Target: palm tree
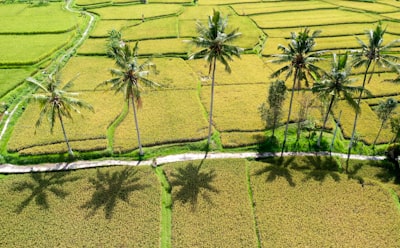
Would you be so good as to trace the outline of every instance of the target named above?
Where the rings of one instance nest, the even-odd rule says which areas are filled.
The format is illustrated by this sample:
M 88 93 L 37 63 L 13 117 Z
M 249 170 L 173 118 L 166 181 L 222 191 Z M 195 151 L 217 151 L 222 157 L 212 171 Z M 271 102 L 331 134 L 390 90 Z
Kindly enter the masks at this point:
M 239 37 L 242 33 L 238 33 L 236 29 L 229 33 L 224 33 L 228 23 L 228 19 L 221 17 L 220 11 L 213 11 L 213 16 L 209 16 L 208 21 L 208 27 L 201 22 L 197 22 L 197 31 L 199 36 L 192 39 L 191 43 L 203 49 L 190 55 L 189 59 L 201 58 L 205 58 L 209 65 L 209 73 L 212 73 L 211 98 L 209 116 L 209 121 L 208 146 L 210 145 L 211 139 L 213 109 L 216 62 L 219 61 L 225 66 L 225 70 L 230 73 L 231 69 L 228 62 L 233 60 L 232 56 L 240 57 L 240 55 L 243 51 L 243 49 L 235 46 L 227 44 L 230 43 Z
M 361 50 L 356 52 L 353 56 L 353 65 L 356 69 L 362 66 L 365 66 L 365 70 L 363 78 L 362 89 L 357 100 L 357 105 L 360 105 L 361 99 L 365 89 L 366 82 L 370 82 L 375 71 L 376 66 L 384 68 L 387 68 L 398 71 L 399 64 L 396 64 L 399 59 L 399 57 L 387 53 L 396 43 L 400 42 L 400 38 L 391 42 L 386 45 L 383 45 L 383 37 L 387 29 L 383 29 L 380 21 L 374 30 L 369 30 L 365 32 L 368 39 L 368 44 L 364 43 L 359 37 L 355 37 L 361 46 Z M 348 149 L 346 164 L 348 166 L 351 151 L 354 140 L 359 113 L 356 112 L 353 127 L 351 138 Z M 367 81 L 368 74 L 370 74 L 368 79 Z
M 286 72 L 285 79 L 286 80 L 293 75 L 293 83 L 292 87 L 288 115 L 284 135 L 284 140 L 282 146 L 281 157 L 285 148 L 289 123 L 292 109 L 293 98 L 295 89 L 301 90 L 301 83 L 303 80 L 308 88 L 310 78 L 320 77 L 323 70 L 314 63 L 322 60 L 321 55 L 325 52 L 323 51 L 312 52 L 315 45 L 315 38 L 319 35 L 320 31 L 314 31 L 310 36 L 310 30 L 306 27 L 305 30 L 297 34 L 292 32 L 290 42 L 287 47 L 278 44 L 278 49 L 282 51 L 282 54 L 272 55 L 277 58 L 271 62 L 274 63 L 283 63 L 287 64 L 274 72 L 270 77 L 277 77 Z
M 361 111 L 359 107 L 353 98 L 353 94 L 361 91 L 363 89 L 360 87 L 350 86 L 349 84 L 353 83 L 355 80 L 349 78 L 351 72 L 351 68 L 348 63 L 348 53 L 341 55 L 333 54 L 332 58 L 331 71 L 325 75 L 324 75 L 322 80 L 315 82 L 312 88 L 312 92 L 318 94 L 321 98 L 329 100 L 329 104 L 324 118 L 322 127 L 317 143 L 318 147 L 319 147 L 328 118 L 334 105 L 336 101 L 342 98 L 357 112 Z
M 131 101 L 138 140 L 139 152 L 140 156 L 144 155 L 142 147 L 136 109 L 141 107 L 141 87 L 140 82 L 147 86 L 158 86 L 160 85 L 152 81 L 147 78 L 150 72 L 149 69 L 156 67 L 150 60 L 146 60 L 142 65 L 138 61 L 138 42 L 136 42 L 132 50 L 129 45 L 120 41 L 121 46 L 116 50 L 116 54 L 114 57 L 116 61 L 116 64 L 119 69 L 111 69 L 111 74 L 115 77 L 100 84 L 99 86 L 103 85 L 112 84 L 111 89 L 117 93 L 122 92 L 128 105 Z
M 40 109 L 39 117 L 35 125 L 37 129 L 41 124 L 44 117 L 46 116 L 50 124 L 50 131 L 52 134 L 57 117 L 59 119 L 64 137 L 68 150 L 69 155 L 73 157 L 74 155 L 69 142 L 64 125 L 64 118 L 72 119 L 72 112 L 80 113 L 79 108 L 84 108 L 93 111 L 93 107 L 87 103 L 75 98 L 79 94 L 75 92 L 67 92 L 73 85 L 74 78 L 68 82 L 63 87 L 60 79 L 60 75 L 56 70 L 55 76 L 51 74 L 42 82 L 39 81 L 31 77 L 27 79 L 27 81 L 39 87 L 40 92 L 31 95 L 28 99 L 39 103 Z
M 394 114 L 394 110 L 395 110 L 397 106 L 397 102 L 396 100 L 392 98 L 388 98 L 386 102 L 380 102 L 377 109 L 377 114 L 379 118 L 381 121 L 381 125 L 378 132 L 376 137 L 373 143 L 373 147 L 375 147 L 375 145 L 380 135 L 381 131 L 387 120 Z

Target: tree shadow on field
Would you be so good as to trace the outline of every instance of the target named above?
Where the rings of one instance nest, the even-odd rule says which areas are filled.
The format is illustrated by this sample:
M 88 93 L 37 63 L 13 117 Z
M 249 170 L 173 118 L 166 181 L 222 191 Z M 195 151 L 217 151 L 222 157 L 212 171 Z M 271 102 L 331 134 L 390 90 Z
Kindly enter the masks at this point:
M 70 172 L 55 172 L 51 173 L 30 173 L 31 181 L 26 181 L 16 182 L 11 189 L 14 192 L 22 192 L 26 190 L 31 191 L 30 195 L 23 201 L 17 206 L 16 213 L 21 213 L 34 199 L 38 206 L 42 209 L 46 209 L 50 208 L 48 199 L 50 192 L 57 197 L 63 199 L 70 194 L 61 187 L 66 183 L 75 181 L 81 179 L 78 177 L 67 177 Z
M 175 172 L 171 173 L 172 178 L 171 183 L 171 187 L 180 186 L 179 190 L 173 195 L 175 199 L 182 202 L 183 204 L 190 203 L 192 212 L 195 212 L 198 202 L 199 194 L 203 197 L 206 202 L 212 205 L 212 201 L 210 197 L 209 192 L 215 193 L 219 192 L 215 187 L 211 185 L 212 181 L 216 178 L 216 174 L 214 170 L 207 171 L 200 171 L 202 166 L 205 159 L 203 159 L 197 166 L 192 163 L 188 163 L 185 167 L 179 168 L 176 169 L 176 174 Z
M 331 177 L 334 181 L 338 182 L 341 180 L 340 175 L 338 171 L 339 167 L 336 160 L 335 159 L 331 157 L 311 156 L 307 156 L 306 158 L 306 162 L 309 166 L 309 168 L 310 169 L 304 170 L 305 177 L 303 181 L 313 180 L 323 182 L 329 177 Z
M 144 184 L 140 184 L 137 182 L 141 179 L 136 175 L 138 171 L 131 167 L 125 167 L 124 169 L 111 173 L 111 175 L 109 171 L 103 173 L 100 169 L 97 169 L 97 173 L 95 178 L 90 178 L 88 179 L 91 184 L 91 188 L 95 189 L 90 200 L 80 207 L 89 210 L 87 217 L 91 217 L 96 213 L 99 208 L 104 207 L 105 219 L 111 219 L 113 215 L 114 209 L 118 201 L 121 200 L 129 204 L 129 194 L 134 191 L 143 189 L 150 186 Z
M 296 183 L 294 182 L 293 177 L 289 168 L 289 167 L 293 162 L 295 157 L 289 157 L 285 158 L 281 157 L 273 157 L 275 158 L 270 158 L 259 160 L 262 162 L 267 162 L 272 164 L 268 165 L 267 165 L 263 168 L 255 172 L 254 175 L 259 176 L 263 175 L 264 174 L 268 174 L 267 179 L 266 177 L 266 182 L 272 182 L 278 178 L 279 177 L 281 177 L 285 178 L 288 183 L 291 187 L 295 187 Z

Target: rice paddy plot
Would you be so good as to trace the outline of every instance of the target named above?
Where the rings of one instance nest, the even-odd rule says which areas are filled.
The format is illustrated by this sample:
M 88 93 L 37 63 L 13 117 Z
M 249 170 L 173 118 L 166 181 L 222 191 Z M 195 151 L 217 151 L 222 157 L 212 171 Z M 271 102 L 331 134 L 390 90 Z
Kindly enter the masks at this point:
M 161 87 L 155 90 L 174 89 L 191 89 L 195 90 L 198 86 L 198 80 L 195 74 L 190 66 L 182 59 L 173 57 L 169 58 L 165 57 L 166 58 L 153 58 L 151 61 L 155 64 L 157 69 L 157 73 L 151 73 L 147 78 L 161 85 Z
M 346 8 L 362 11 L 380 13 L 384 13 L 397 12 L 398 8 L 395 7 L 387 4 L 381 3 L 378 1 L 369 2 L 365 1 L 366 2 L 360 1 L 354 1 L 338 0 L 328 0 L 327 2 L 341 7 Z
M 353 35 L 348 35 L 350 36 L 346 36 L 326 37 L 320 37 L 316 39 L 316 43 L 314 51 L 315 50 L 340 50 L 345 51 L 351 49 L 356 49 L 361 46 Z
M 269 14 L 255 15 L 251 17 L 261 29 L 275 28 L 302 27 L 340 24 L 349 23 L 369 23 L 377 21 L 382 18 L 376 15 L 365 13 L 361 13 L 336 9 L 331 10 L 322 10 L 300 11 L 296 12 L 296 18 L 292 18 L 293 14 L 292 12 L 273 13 Z
M 173 201 L 172 216 L 172 247 L 257 247 L 257 239 L 252 212 L 250 199 L 248 193 L 246 177 L 246 160 L 230 160 L 211 160 L 184 162 L 169 164 L 163 166 L 169 181 L 172 187 L 172 197 Z
M 134 167 L 114 166 L 108 168 L 90 169 L 77 171 L 46 173 L 36 173 L 20 175 L 11 175 L 1 181 L 0 190 L 0 218 L 4 223 L 0 238 L 3 247 L 19 247 L 23 246 L 34 247 L 110 247 L 114 246 L 125 247 L 155 247 L 159 246 L 160 220 L 160 188 L 155 175 L 150 167 Z
M 37 155 L 54 154 L 58 154 L 67 153 L 68 151 L 66 143 L 64 141 L 62 142 L 56 143 L 48 145 L 43 145 L 35 146 L 23 149 L 18 151 L 18 154 L 23 156 L 26 155 Z M 94 151 L 98 151 L 107 150 L 108 140 L 104 137 L 101 138 L 71 141 L 69 142 L 74 151 L 83 152 Z
M 207 24 L 208 17 L 213 15 L 213 10 L 221 12 L 222 16 L 224 17 L 232 15 L 235 15 L 235 12 L 228 6 L 217 6 L 213 5 L 209 6 L 204 6 L 200 5 L 198 6 L 186 6 L 184 10 L 179 16 L 179 20 L 193 20 L 195 21 L 200 20 L 205 24 Z
M 273 1 L 267 2 L 263 1 L 262 3 L 254 3 L 236 4 L 230 5 L 235 11 L 238 15 L 246 15 L 265 14 L 277 12 L 284 12 L 295 11 L 308 10 L 331 9 L 337 8 L 335 5 L 320 1 L 296 1 L 295 4 L 291 1 Z
M 138 21 L 118 20 L 101 20 L 97 22 L 95 27 L 91 33 L 90 32 L 90 37 L 95 38 L 106 38 L 109 36 L 109 32 L 114 29 L 118 31 L 120 31 L 125 27 L 138 24 L 142 21 Z
M 258 223 L 261 242 L 265 247 L 292 247 L 296 246 L 327 247 L 397 247 L 400 243 L 400 239 L 398 231 L 400 227 L 398 208 L 389 191 L 376 182 L 370 180 L 363 188 L 358 180 L 349 179 L 348 177 L 328 168 L 335 166 L 333 159 L 313 157 L 289 157 L 285 158 L 273 158 L 250 163 L 250 179 L 255 205 L 255 213 Z
M 140 40 L 144 39 L 167 38 L 178 38 L 178 17 L 167 17 L 169 18 L 164 18 L 146 21 L 138 25 L 128 27 L 123 30 L 123 38 L 127 40 Z
M 264 83 L 269 81 L 269 75 L 267 69 L 267 65 L 264 64 L 263 60 L 259 57 L 255 55 L 243 55 L 239 58 L 233 57 L 234 60 L 229 62 L 232 71 L 229 73 L 225 71 L 225 67 L 221 63 L 217 63 L 215 81 L 216 85 L 220 85 L 247 84 Z M 198 76 L 201 81 L 202 85 L 210 85 L 211 81 L 209 69 L 209 66 L 206 60 L 202 59 L 198 59 L 194 60 L 187 60 L 188 64 L 192 67 L 193 70 Z
M 6 93 L 15 88 L 22 83 L 23 83 L 26 78 L 30 76 L 31 73 L 33 73 L 33 69 L 29 68 L 26 68 L 22 69 L 0 69 L 0 97 L 4 96 Z
M 395 73 L 376 73 L 372 78 L 370 83 L 365 84 L 365 88 L 369 90 L 374 97 L 378 97 L 395 95 L 399 95 L 400 93 L 400 84 L 391 82 L 388 80 L 392 80 L 399 76 Z M 361 74 L 354 77 L 358 79 L 358 80 L 354 83 L 354 85 L 362 86 L 363 76 Z
M 139 42 L 140 54 L 150 56 L 169 56 L 169 55 L 173 56 L 177 55 L 182 56 L 186 56 L 189 49 L 187 44 L 184 39 L 176 38 L 165 38 L 161 39 L 156 39 L 142 40 Z M 169 67 L 168 70 L 172 70 Z
M 0 65 L 28 65 L 37 63 L 49 56 L 56 51 L 68 43 L 72 37 L 73 33 L 64 33 L 62 34 L 54 34 L 32 35 L 0 35 L 0 51 L 2 51 L 0 54 Z
M 105 56 L 106 54 L 106 48 L 107 40 L 106 38 L 102 38 L 90 39 L 90 38 L 86 40 L 85 41 L 77 50 L 77 54 L 80 55 L 88 55 Z
M 372 29 L 377 25 L 374 23 L 349 23 L 345 24 L 326 25 L 320 26 L 313 26 L 310 31 L 320 30 L 321 32 L 316 40 L 318 43 L 319 37 L 343 36 L 358 35 L 363 35 L 367 29 L 368 30 Z M 290 28 L 273 28 L 269 29 L 264 29 L 263 31 L 268 34 L 268 38 L 289 38 L 292 31 L 297 33 L 305 29 L 303 28 L 296 28 L 298 29 Z M 388 25 L 392 26 L 391 24 Z
M 203 1 L 198 1 L 198 5 L 218 5 L 216 6 L 221 5 L 236 4 L 239 2 L 236 0 L 201 0 Z M 240 0 L 240 3 L 248 3 L 255 2 L 255 0 Z
M 169 90 L 165 91 L 151 91 L 142 93 L 142 106 L 137 113 L 143 146 L 151 146 L 172 143 L 178 143 L 202 140 L 207 136 L 207 132 L 208 124 L 203 113 L 203 109 L 198 99 L 197 92 L 193 90 Z M 122 123 L 116 129 L 114 139 L 114 153 L 122 152 L 136 149 L 138 145 L 135 126 L 133 118 L 132 108 L 130 107 L 129 112 Z
M 378 132 L 381 122 L 376 114 L 370 107 L 367 103 L 362 101 L 360 104 L 361 112 L 358 118 L 357 129 L 356 128 L 357 139 L 366 143 L 367 144 L 372 144 Z M 340 122 L 342 130 L 343 136 L 347 139 L 351 138 L 352 131 L 355 114 L 352 108 L 342 101 L 340 101 L 334 111 L 335 118 L 337 118 L 340 110 L 342 110 L 341 120 Z M 392 136 L 390 130 L 390 126 L 383 129 L 377 142 L 380 143 L 388 143 Z
M 146 19 L 166 16 L 177 15 L 183 10 L 183 6 L 176 4 L 136 4 L 134 5 L 128 5 L 116 6 L 104 7 L 91 10 L 93 12 L 99 15 L 103 20 L 107 19 L 120 20 L 142 20 L 142 18 Z
M 78 6 L 92 6 L 90 5 L 94 6 L 98 4 L 100 5 L 105 4 L 110 4 L 111 6 L 112 2 L 111 0 L 76 0 L 74 3 Z
M 70 89 L 73 91 L 91 91 L 95 89 L 99 90 L 103 90 L 107 87 L 96 88 L 99 86 L 98 85 L 113 77 L 110 72 L 110 69 L 115 67 L 115 62 L 112 58 L 93 56 L 77 56 L 71 58 L 61 72 L 62 73 L 61 78 L 64 83 L 71 79 L 75 78 L 73 87 Z
M 179 3 L 184 4 L 191 3 L 194 1 L 192 0 L 149 0 L 150 3 L 154 3 L 167 4 L 172 4 L 176 3 L 177 4 Z
M 265 126 L 260 117 L 258 112 L 258 108 L 266 98 L 267 84 L 248 84 L 246 85 L 215 86 L 215 93 L 213 115 L 213 121 L 215 128 L 219 131 L 259 131 L 264 130 Z M 201 100 L 208 112 L 210 103 L 210 86 L 204 86 L 201 90 Z
M 0 16 L 3 16 L 0 20 L 0 34 L 26 34 L 33 33 L 31 34 L 50 33 L 60 33 L 69 31 L 77 27 L 79 21 L 78 16 L 63 9 L 61 3 L 50 3 L 48 6 L 32 7 L 26 4 L 9 5 L 1 4 L 0 7 Z
M 123 101 L 122 97 L 111 92 L 85 92 L 78 97 L 93 106 L 95 112 L 82 111 L 82 115 L 73 114 L 73 120 L 65 119 L 64 122 L 67 134 L 70 141 L 78 141 L 98 139 L 105 139 L 108 126 L 112 123 L 122 110 L 123 105 Z M 50 128 L 47 119 L 43 119 L 42 124 L 39 128 L 35 129 L 35 123 L 39 116 L 39 108 L 37 104 L 31 103 L 26 109 L 14 127 L 12 135 L 7 148 L 9 152 L 14 152 L 29 148 L 45 145 L 57 144 L 65 141 L 61 129 L 58 119 L 55 124 L 53 134 L 50 133 Z M 48 153 L 52 153 L 52 149 L 49 145 Z M 89 146 L 84 149 L 93 150 Z M 57 145 L 53 150 L 58 151 Z

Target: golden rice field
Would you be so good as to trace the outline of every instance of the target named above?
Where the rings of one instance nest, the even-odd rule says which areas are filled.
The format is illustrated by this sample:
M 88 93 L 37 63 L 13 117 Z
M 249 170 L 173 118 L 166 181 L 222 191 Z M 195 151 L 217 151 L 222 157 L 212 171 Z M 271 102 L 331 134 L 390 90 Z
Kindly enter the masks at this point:
M 195 6 L 187 0 L 149 0 L 147 5 L 136 1 L 76 0 L 74 7 L 81 10 L 85 8 L 96 16 L 96 24 L 84 42 L 62 68 L 62 79 L 66 81 L 77 76 L 73 89 L 81 94 L 86 101 L 93 105 L 95 112 L 83 112 L 83 117 L 75 116 L 73 121 L 67 121 L 67 130 L 75 150 L 82 151 L 100 151 L 113 148 L 115 152 L 131 151 L 137 148 L 137 139 L 131 111 L 121 120 L 116 120 L 125 110 L 122 95 L 110 92 L 108 87 L 95 88 L 101 83 L 111 78 L 110 69 L 115 67 L 114 61 L 106 56 L 106 38 L 111 29 L 119 30 L 130 43 L 139 42 L 139 54 L 142 59 L 150 58 L 157 66 L 157 73 L 148 77 L 163 86 L 157 89 L 144 89 L 143 98 L 144 106 L 139 111 L 139 120 L 145 146 L 149 147 L 167 144 L 203 140 L 207 134 L 211 82 L 207 63 L 203 60 L 187 60 L 189 54 L 197 49 L 186 42 L 196 35 L 196 20 L 205 22 L 214 9 L 228 16 L 228 32 L 236 28 L 243 34 L 234 44 L 245 49 L 246 53 L 230 62 L 232 73 L 226 73 L 222 65 L 217 63 L 216 78 L 216 91 L 213 128 L 220 133 L 222 148 L 247 146 L 261 142 L 265 126 L 259 115 L 258 108 L 266 100 L 268 87 L 275 79 L 270 78 L 271 73 L 284 65 L 271 64 L 271 55 L 279 53 L 276 47 L 280 44 L 287 45 L 291 32 L 299 32 L 307 25 L 313 30 L 321 30 L 321 37 L 317 38 L 315 50 L 327 50 L 326 61 L 321 65 L 329 70 L 330 53 L 360 48 L 355 36 L 365 41 L 364 31 L 375 27 L 380 20 L 387 29 L 384 44 L 399 37 L 399 3 L 395 1 L 379 0 L 374 3 L 341 0 L 337 1 L 272 1 L 200 0 Z M 0 97 L 0 110 L 7 108 L 6 97 L 17 86 L 23 85 L 23 79 L 37 72 L 41 73 L 57 54 L 75 41 L 87 19 L 84 15 L 67 12 L 60 1 L 45 6 L 33 7 L 27 4 L 0 5 L 1 18 L 0 23 Z M 58 122 L 52 135 L 48 132 L 48 124 L 44 123 L 35 133 L 34 124 L 39 111 L 37 106 L 29 104 L 19 118 L 14 120 L 2 145 L 4 154 L 32 154 L 57 153 L 65 151 L 62 134 Z M 372 144 L 381 122 L 372 108 L 389 96 L 398 98 L 400 86 L 386 81 L 396 78 L 396 74 L 380 68 L 375 68 L 379 72 L 366 87 L 374 96 L 363 100 L 361 117 L 358 126 L 358 136 L 367 144 Z M 341 132 L 346 138 L 350 137 L 354 112 L 345 104 L 340 101 L 327 125 L 328 131 L 333 129 L 339 113 L 342 109 Z M 320 104 L 315 99 L 308 116 L 319 128 L 323 122 Z M 295 122 L 301 101 L 312 100 L 312 95 L 295 93 L 291 122 Z M 251 50 L 257 43 L 261 34 L 266 34 L 268 38 L 260 58 Z M 390 127 L 386 125 L 377 143 L 387 143 L 391 138 Z M 363 68 L 352 70 L 358 80 L 354 85 L 361 85 Z M 284 103 L 284 112 L 288 110 L 289 95 Z M 287 85 L 290 90 L 293 78 L 289 76 Z M 280 125 L 287 121 L 284 113 Z M 393 51 L 400 52 L 400 44 Z
M 35 246 L 92 247 L 96 246 L 149 247 L 257 247 L 301 247 L 311 245 L 315 247 L 398 247 L 400 243 L 400 216 L 399 207 L 393 196 L 393 192 L 400 192 L 398 185 L 393 184 L 385 169 L 376 166 L 373 161 L 351 161 L 350 171 L 354 179 L 337 171 L 338 159 L 318 157 L 288 157 L 283 159 L 275 158 L 253 161 L 242 159 L 232 159 L 198 160 L 165 164 L 157 168 L 164 172 L 171 190 L 168 194 L 172 200 L 171 218 L 168 225 L 162 225 L 162 219 L 166 217 L 162 209 L 161 182 L 154 169 L 147 166 L 119 166 L 64 172 L 37 173 L 2 176 L 0 180 L 0 216 L 3 222 L 3 228 L 0 234 L 1 247 Z M 161 246 L 161 235 L 169 234 L 169 241 Z

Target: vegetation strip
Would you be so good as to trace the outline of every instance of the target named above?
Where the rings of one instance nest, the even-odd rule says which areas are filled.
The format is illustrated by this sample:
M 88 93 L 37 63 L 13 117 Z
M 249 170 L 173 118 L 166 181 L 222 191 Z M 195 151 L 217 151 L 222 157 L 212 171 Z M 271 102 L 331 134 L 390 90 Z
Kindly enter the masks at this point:
M 255 204 L 253 196 L 253 191 L 251 185 L 250 170 L 249 166 L 249 162 L 246 161 L 246 175 L 248 191 L 250 201 L 251 205 L 252 213 L 254 220 L 254 226 L 256 233 L 257 240 L 257 244 L 259 248 L 262 247 L 261 243 L 261 239 L 259 229 L 259 227 L 256 214 L 255 213 Z
M 162 168 L 159 167 L 154 170 L 160 182 L 162 187 L 161 198 L 161 234 L 160 247 L 165 248 L 171 247 L 171 235 L 172 229 L 171 225 L 172 217 L 172 200 L 171 191 L 172 189 L 170 183 L 169 183 L 164 171 Z M 152 164 L 155 165 L 157 164 Z

